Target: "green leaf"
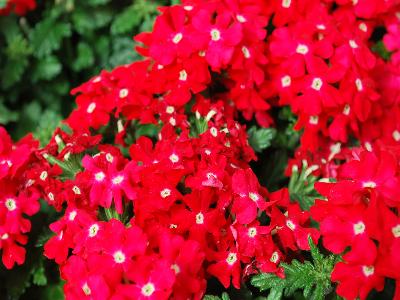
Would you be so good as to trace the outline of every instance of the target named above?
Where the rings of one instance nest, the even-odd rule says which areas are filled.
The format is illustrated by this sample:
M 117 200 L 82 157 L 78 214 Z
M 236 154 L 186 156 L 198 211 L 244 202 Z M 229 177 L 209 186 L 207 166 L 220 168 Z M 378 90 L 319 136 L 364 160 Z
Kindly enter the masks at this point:
M 114 38 L 111 40 L 112 48 L 112 52 L 108 62 L 109 67 L 113 68 L 117 66 L 126 64 L 138 59 L 138 54 L 133 50 L 134 46 L 134 42 L 131 38 L 125 37 L 116 37 L 118 38 Z
M 262 152 L 262 151 L 270 146 L 272 141 L 276 135 L 277 132 L 275 128 L 257 128 L 255 125 L 248 130 L 248 135 L 249 143 L 256 152 Z
M 314 185 L 319 179 L 311 173 L 316 170 L 317 166 L 311 166 L 309 167 L 304 163 L 300 172 L 296 166 L 292 170 L 292 174 L 288 185 L 290 196 L 292 201 L 298 202 L 303 210 L 309 210 L 314 203 L 316 199 L 322 196 L 315 190 Z
M 142 14 L 143 12 L 138 11 L 137 7 L 139 6 L 135 5 L 132 5 L 124 10 L 123 12 L 116 16 L 111 26 L 111 33 L 115 35 L 118 34 L 122 34 L 127 33 L 133 30 L 133 28 L 139 25 L 142 19 Z
M 225 291 L 222 295 L 222 300 L 230 300 L 229 294 L 226 292 Z
M 12 86 L 18 82 L 22 77 L 22 76 L 28 65 L 28 60 L 26 57 L 22 57 L 18 60 L 8 60 L 3 70 L 2 71 L 2 87 L 6 89 L 10 88 Z
M 61 63 L 58 60 L 56 56 L 47 56 L 40 60 L 39 60 L 37 65 L 33 72 L 32 76 L 32 80 L 33 82 L 37 82 L 39 80 L 50 80 L 57 76 L 61 71 L 62 67 Z
M 60 49 L 63 38 L 71 36 L 71 27 L 69 23 L 64 23 L 58 22 L 52 18 L 48 18 L 38 23 L 33 30 L 30 35 L 30 39 L 34 50 L 34 55 L 40 59 L 56 50 Z
M 82 42 L 78 44 L 77 51 L 77 59 L 74 61 L 72 66 L 75 71 L 79 71 L 83 69 L 91 67 L 94 63 L 94 56 L 92 48 L 86 43 Z
M 22 77 L 28 65 L 28 57 L 31 52 L 28 42 L 21 34 L 18 33 L 14 36 L 9 38 L 7 47 L 5 53 L 7 56 L 7 60 L 4 68 L 1 73 L 2 79 L 2 86 L 6 89 L 17 83 Z
M 372 51 L 376 52 L 377 54 L 385 60 L 390 60 L 391 54 L 387 49 L 383 42 L 384 41 L 379 41 L 374 45 L 372 47 Z
M 62 119 L 62 117 L 57 113 L 51 110 L 45 110 L 42 114 L 36 129 L 33 134 L 40 142 L 42 146 L 47 145 L 48 141 L 49 142 L 54 131 L 58 126 Z
M 36 285 L 41 286 L 45 286 L 47 283 L 47 278 L 45 274 L 45 270 L 42 264 L 38 267 L 33 269 L 32 272 L 32 282 Z
M 105 8 L 85 8 L 79 7 L 72 13 L 72 19 L 73 25 L 75 30 L 82 35 L 89 35 L 89 36 L 93 34 L 93 30 L 103 27 L 107 25 L 111 22 L 112 18 L 112 12 Z
M 259 288 L 262 291 L 270 290 L 269 294 L 267 299 L 280 300 L 282 296 L 291 297 L 299 290 L 303 290 L 303 295 L 306 299 L 323 300 L 332 290 L 332 284 L 330 278 L 335 263 L 341 258 L 333 255 L 327 256 L 322 255 L 309 236 L 309 241 L 313 262 L 308 261 L 300 262 L 296 259 L 292 260 L 290 264 L 285 263 L 281 263 L 281 265 L 284 269 L 285 273 L 285 278 L 280 278 L 273 274 L 264 273 L 254 276 L 251 280 L 252 285 Z
M 112 1 L 110 0 L 86 0 L 86 1 L 85 5 L 86 4 L 90 6 L 95 6 L 104 5 Z
M 203 299 L 204 300 L 221 300 L 221 298 L 217 296 L 211 295 L 205 295 Z
M 135 126 L 135 139 L 137 140 L 140 136 L 155 137 L 156 137 L 160 129 L 159 127 L 153 124 L 139 124 Z
M 56 284 L 48 285 L 44 291 L 41 300 L 61 300 L 65 299 L 63 290 L 63 286 L 61 282 L 60 284 Z
M 0 98 L 0 124 L 4 124 L 5 125 L 9 123 L 10 122 L 14 122 L 18 120 L 19 114 L 18 112 L 9 110 L 2 102 Z

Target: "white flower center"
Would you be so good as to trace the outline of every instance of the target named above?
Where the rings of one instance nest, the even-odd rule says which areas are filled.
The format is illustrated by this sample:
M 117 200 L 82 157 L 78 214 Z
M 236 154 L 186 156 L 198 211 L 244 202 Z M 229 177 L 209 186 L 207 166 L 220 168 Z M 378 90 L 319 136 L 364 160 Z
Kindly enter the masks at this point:
M 103 181 L 105 177 L 105 174 L 104 173 L 100 171 L 101 172 L 99 172 L 95 174 L 95 180 L 99 182 Z
M 85 283 L 82 287 L 82 289 L 85 295 L 87 296 L 91 295 L 91 290 L 87 283 Z
M 282 0 L 282 7 L 287 8 L 289 8 L 291 4 L 291 0 Z
M 363 234 L 365 232 L 365 228 L 366 228 L 364 223 L 361 221 L 353 225 L 354 234 L 356 235 Z
M 350 105 L 346 104 L 344 107 L 343 112 L 343 114 L 348 116 L 350 113 L 350 109 L 351 111 Z
M 400 236 L 400 224 L 397 225 L 393 227 L 392 226 L 392 231 L 393 235 L 395 238 L 399 238 Z
M 303 44 L 299 44 L 296 49 L 296 53 L 300 54 L 305 55 L 307 54 L 309 50 L 308 46 Z
M 176 124 L 176 119 L 174 117 L 170 117 L 169 119 L 169 123 L 173 126 L 177 125 Z
M 221 34 L 219 30 L 217 29 L 213 29 L 210 31 L 211 39 L 214 41 L 219 41 L 221 38 Z
M 372 266 L 363 266 L 362 268 L 363 274 L 367 277 L 368 277 L 374 274 L 374 267 Z
M 257 234 L 257 229 L 254 227 L 250 227 L 248 230 L 248 235 L 250 238 L 254 238 Z
M 142 295 L 146 297 L 150 297 L 154 292 L 155 291 L 155 287 L 153 283 L 148 283 L 142 287 L 141 291 Z
M 182 39 L 183 37 L 182 33 L 177 33 L 173 38 L 172 40 L 174 44 L 178 44 Z
M 54 201 L 55 198 L 53 193 L 51 192 L 49 192 L 48 195 L 48 197 L 50 201 Z
M 227 265 L 231 265 L 231 266 L 236 263 L 237 259 L 237 254 L 235 253 L 229 253 L 227 258 L 226 261 L 229 264 Z
M 188 76 L 186 71 L 185 70 L 181 70 L 179 73 L 179 80 L 182 81 L 186 81 Z
M 80 195 L 81 193 L 81 191 L 79 187 L 77 186 L 73 186 L 72 191 L 73 189 L 73 191 L 76 195 Z
M 120 175 L 117 176 L 112 179 L 112 183 L 115 185 L 118 185 L 123 182 L 124 178 L 124 176 Z
M 9 237 L 10 236 L 6 233 L 5 233 L 1 236 L 1 240 L 7 240 Z
M 364 32 L 367 32 L 368 29 L 366 24 L 364 23 L 360 23 L 359 25 L 359 29 Z
M 169 158 L 172 163 L 177 163 L 179 160 L 179 156 L 174 153 L 170 155 Z
M 47 171 L 43 171 L 42 173 L 41 171 L 40 178 L 43 182 L 44 181 L 47 179 L 48 175 Z
M 93 114 L 93 110 L 94 111 L 96 107 L 96 103 L 92 102 L 88 107 L 87 109 L 87 113 L 91 114 L 92 112 Z
M 246 59 L 249 59 L 251 56 L 249 49 L 245 46 L 243 46 L 242 49 L 241 48 L 243 54 Z
M 358 91 L 362 91 L 363 89 L 363 85 L 361 79 L 357 78 L 355 81 L 355 84 Z
M 161 197 L 164 198 L 165 198 L 171 195 L 171 190 L 167 188 L 163 189 L 160 193 Z
M 312 82 L 311 88 L 317 91 L 321 91 L 320 90 L 323 84 L 323 80 L 322 82 L 321 78 L 314 78 Z
M 296 227 L 296 226 L 291 220 L 287 220 L 286 222 L 286 226 L 291 230 L 293 231 Z
M 319 120 L 318 116 L 310 116 L 309 121 L 309 123 L 313 125 L 317 125 L 319 121 Z
M 279 259 L 279 255 L 277 251 L 276 251 L 274 252 L 273 252 L 271 256 L 270 261 L 274 263 L 277 263 Z
M 215 127 L 211 127 L 210 130 L 211 135 L 215 137 L 217 137 L 218 133 L 218 131 Z
M 77 216 L 77 212 L 75 211 L 71 211 L 69 214 L 68 218 L 70 221 L 74 221 L 75 217 Z
M 127 97 L 129 93 L 129 90 L 127 89 L 121 89 L 119 93 L 119 96 L 121 99 Z
M 97 224 L 92 224 L 89 229 L 88 232 L 89 230 L 89 237 L 91 237 L 91 238 L 96 236 L 99 230 L 99 225 Z
M 121 251 L 116 251 L 113 256 L 114 257 L 114 261 L 119 264 L 124 263 L 126 259 L 126 258 L 125 254 Z
M 354 49 L 358 48 L 358 47 L 357 43 L 353 40 L 349 40 L 349 44 L 352 49 Z
M 174 270 L 175 274 L 177 274 L 181 272 L 180 268 L 177 264 L 173 264 L 172 266 L 171 264 L 171 269 Z
M 290 86 L 291 84 L 291 77 L 288 75 L 286 75 L 281 78 L 281 83 L 282 87 L 284 87 L 285 88 Z
M 372 181 L 367 181 L 369 182 L 364 182 L 363 184 L 363 188 L 374 188 L 376 187 L 376 183 Z
M 246 18 L 242 15 L 237 15 L 236 18 L 240 23 L 245 23 L 247 21 Z
M 14 199 L 10 198 L 8 198 L 7 200 L 6 198 L 5 204 L 6 208 L 10 211 L 14 211 L 17 207 L 16 205 L 16 201 Z
M 201 212 L 197 214 L 196 217 L 196 224 L 200 225 L 204 223 L 204 216 Z
M 400 132 L 398 130 L 394 130 L 396 131 L 393 131 L 392 136 L 393 138 L 396 142 L 400 141 Z
M 255 202 L 259 200 L 259 198 L 257 194 L 252 192 L 248 192 L 250 193 L 248 195 L 251 200 Z
M 170 114 L 174 113 L 175 110 L 173 106 L 167 106 L 166 109 L 166 113 Z
M 112 163 L 114 159 L 113 155 L 111 153 L 107 153 L 106 156 L 106 160 L 110 163 Z

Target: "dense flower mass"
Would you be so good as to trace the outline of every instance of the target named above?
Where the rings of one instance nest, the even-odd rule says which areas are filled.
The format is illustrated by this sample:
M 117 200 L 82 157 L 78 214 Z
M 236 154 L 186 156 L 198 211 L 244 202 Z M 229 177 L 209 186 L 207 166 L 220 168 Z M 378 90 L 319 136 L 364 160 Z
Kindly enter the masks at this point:
M 283 278 L 285 274 L 281 262 L 288 263 L 310 249 L 309 236 L 316 245 L 321 235 L 323 248 L 343 257 L 334 267 L 331 278 L 337 285 L 336 293 L 347 299 L 366 298 L 371 290 L 383 290 L 386 277 L 397 281 L 396 298 L 400 300 L 400 218 L 399 214 L 400 202 L 400 108 L 399 21 L 400 1 L 289 0 L 269 1 L 247 0 L 191 1 L 169 7 L 161 7 L 152 32 L 142 33 L 135 37 L 144 60 L 105 71 L 72 91 L 78 106 L 65 121 L 71 131 L 57 129 L 48 145 L 40 150 L 30 135 L 14 145 L 4 129 L 0 129 L 0 243 L 6 268 L 24 262 L 26 237 L 31 225 L 27 218 L 38 211 L 40 197 L 62 214 L 61 218 L 49 226 L 54 234 L 44 246 L 44 255 L 59 265 L 67 299 L 201 299 L 205 294 L 208 279 L 215 276 L 225 288 L 232 286 L 237 289 L 252 275 L 261 272 L 271 273 Z M 302 130 L 300 143 L 288 165 L 286 175 L 306 164 L 308 173 L 325 179 L 314 186 L 321 195 L 309 211 L 302 209 L 284 185 L 273 193 L 262 186 L 249 163 L 258 159 L 249 143 L 245 122 L 256 121 L 260 127 L 274 127 L 277 121 L 272 111 L 288 105 L 296 118 L 295 130 Z M 391 52 L 385 59 L 374 53 L 377 44 Z

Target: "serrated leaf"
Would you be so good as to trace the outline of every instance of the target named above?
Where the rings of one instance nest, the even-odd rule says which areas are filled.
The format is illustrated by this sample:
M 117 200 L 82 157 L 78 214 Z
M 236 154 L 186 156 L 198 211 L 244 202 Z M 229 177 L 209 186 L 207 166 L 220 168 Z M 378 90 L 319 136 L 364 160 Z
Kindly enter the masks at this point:
M 61 115 L 51 110 L 47 110 L 42 113 L 42 114 L 38 124 L 35 131 L 33 133 L 34 137 L 38 139 L 39 140 L 41 145 L 47 145 L 47 144 L 50 140 L 53 132 L 58 126 L 62 119 Z
M 222 300 L 230 300 L 229 294 L 225 292 L 222 294 Z
M 138 54 L 134 51 L 133 50 L 134 46 L 134 42 L 131 38 L 123 37 L 116 37 L 118 38 L 114 38 L 111 40 L 112 48 L 112 52 L 109 61 L 109 67 L 113 68 L 117 66 L 126 64 L 131 62 L 138 59 Z
M 2 87 L 6 89 L 10 88 L 13 85 L 19 81 L 24 73 L 28 65 L 28 59 L 25 57 L 21 57 L 21 59 L 17 60 L 8 60 L 3 70 L 2 71 Z
M 86 43 L 82 42 L 78 44 L 77 51 L 77 57 L 72 66 L 75 71 L 79 71 L 86 68 L 91 67 L 94 63 L 94 56 L 92 48 Z
M 38 267 L 33 269 L 32 272 L 32 282 L 36 285 L 41 286 L 45 286 L 47 283 L 47 277 L 46 277 L 44 268 L 42 265 Z
M 71 36 L 71 28 L 70 24 L 58 22 L 52 18 L 48 18 L 38 23 L 33 30 L 30 35 L 30 39 L 34 50 L 34 55 L 40 59 L 56 50 L 60 49 L 63 38 Z
M 58 60 L 56 56 L 47 56 L 40 60 L 39 60 L 37 65 L 33 72 L 32 77 L 33 82 L 35 82 L 39 80 L 50 80 L 57 76 L 61 71 L 62 67 L 61 63 Z
M 276 135 L 277 132 L 275 128 L 257 128 L 255 125 L 248 130 L 248 137 L 249 143 L 254 150 L 254 151 L 258 152 L 262 152 L 262 151 L 270 146 L 272 141 Z
M 82 35 L 92 35 L 94 30 L 105 26 L 109 24 L 112 19 L 112 14 L 110 10 L 103 8 L 84 8 L 80 7 L 73 11 L 72 20 L 75 30 Z
M 267 300 L 278 300 L 282 299 L 283 291 L 281 289 L 277 289 L 273 288 L 270 291 L 269 296 L 268 294 Z
M 114 34 L 122 34 L 127 33 L 133 30 L 133 28 L 139 25 L 142 18 L 140 12 L 138 12 L 135 5 L 132 5 L 126 9 L 120 14 L 116 16 L 111 26 L 111 33 Z

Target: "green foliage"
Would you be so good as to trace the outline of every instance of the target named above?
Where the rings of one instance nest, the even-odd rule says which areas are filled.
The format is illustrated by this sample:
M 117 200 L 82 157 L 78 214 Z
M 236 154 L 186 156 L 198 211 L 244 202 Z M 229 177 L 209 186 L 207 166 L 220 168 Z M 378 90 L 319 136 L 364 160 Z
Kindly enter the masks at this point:
M 314 188 L 314 184 L 318 181 L 318 177 L 312 175 L 312 172 L 316 170 L 316 166 L 312 166 L 308 167 L 306 163 L 304 162 L 301 170 L 298 169 L 296 165 L 292 170 L 292 175 L 289 182 L 289 187 L 288 185 L 290 196 L 292 201 L 298 202 L 303 210 L 309 210 L 310 208 L 318 197 L 321 197 L 318 192 Z
M 204 300 L 230 300 L 230 298 L 228 294 L 229 293 L 223 292 L 225 293 L 222 293 L 221 297 L 216 296 L 212 295 L 205 295 L 203 299 Z
M 50 137 L 47 133 L 57 127 L 59 119 L 64 119 L 71 111 L 74 103 L 69 93 L 72 88 L 81 84 L 104 69 L 111 69 L 118 65 L 126 64 L 140 58 L 134 51 L 135 44 L 132 37 L 139 32 L 151 30 L 158 6 L 171 4 L 169 0 L 126 0 L 122 1 L 100 0 L 59 0 L 55 1 L 38 1 L 38 8 L 22 17 L 14 15 L 0 17 L 0 95 L 0 125 L 5 125 L 15 139 L 22 137 L 25 133 L 33 130 L 43 143 Z M 0 0 L 0 7 L 5 2 Z M 45 128 L 46 134 L 41 133 Z
M 301 290 L 305 299 L 318 300 L 325 299 L 326 295 L 330 294 L 333 290 L 332 284 L 330 280 L 330 275 L 334 266 L 339 259 L 339 257 L 334 255 L 324 256 L 319 250 L 317 246 L 313 244 L 312 240 L 309 236 L 309 241 L 311 252 L 312 261 L 305 261 L 302 263 L 295 259 L 289 264 L 285 263 L 281 263 L 281 265 L 284 269 L 285 273 L 285 279 L 280 278 L 273 274 L 268 273 L 264 273 L 254 276 L 251 280 L 252 285 L 260 289 L 260 291 L 269 291 L 267 298 L 267 300 L 279 300 L 285 297 L 290 297 L 294 295 L 296 291 Z
M 376 52 L 377 54 L 385 60 L 390 60 L 391 54 L 386 48 L 383 42 L 384 41 L 379 41 L 374 45 L 372 47 L 372 51 Z
M 257 126 L 252 126 L 248 131 L 248 135 L 249 143 L 253 149 L 257 152 L 261 152 L 270 146 L 272 141 L 275 137 L 277 132 L 275 128 L 257 128 Z

